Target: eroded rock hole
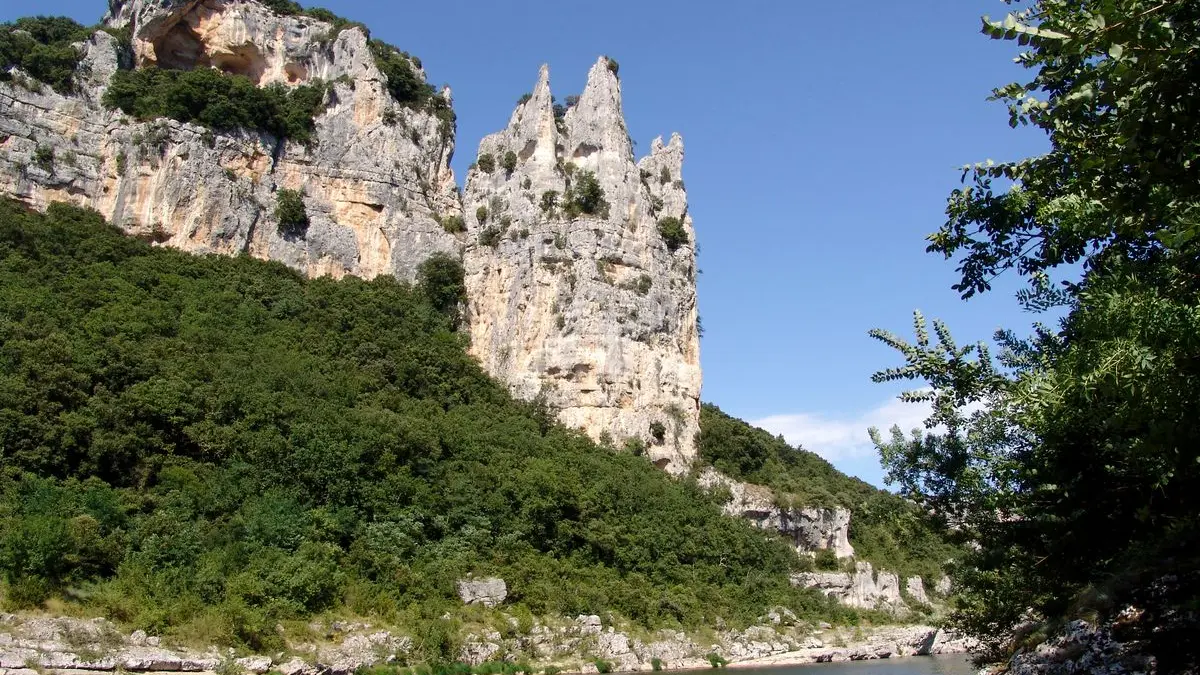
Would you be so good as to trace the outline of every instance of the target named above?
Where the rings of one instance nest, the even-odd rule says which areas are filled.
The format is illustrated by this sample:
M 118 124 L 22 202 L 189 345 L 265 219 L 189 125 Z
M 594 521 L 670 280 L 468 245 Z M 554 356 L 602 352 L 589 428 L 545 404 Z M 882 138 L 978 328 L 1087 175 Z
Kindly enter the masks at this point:
M 585 158 L 597 152 L 600 148 L 590 144 L 585 143 L 578 146 L 571 156 L 576 159 Z
M 257 47 L 251 43 L 233 47 L 229 52 L 213 55 L 209 65 L 229 74 L 245 76 L 257 84 L 261 79 L 266 67 L 265 60 Z
M 195 67 L 203 60 L 207 66 L 207 59 L 202 41 L 189 25 L 181 21 L 176 24 L 160 36 L 152 40 L 156 63 L 161 68 L 170 69 L 189 70 Z

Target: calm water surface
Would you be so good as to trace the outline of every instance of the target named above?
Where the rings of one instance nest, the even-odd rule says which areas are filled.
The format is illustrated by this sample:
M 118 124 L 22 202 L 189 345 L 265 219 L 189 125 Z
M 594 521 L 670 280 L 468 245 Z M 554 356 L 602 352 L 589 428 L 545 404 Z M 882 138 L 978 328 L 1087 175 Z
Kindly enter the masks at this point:
M 727 673 L 745 675 L 974 675 L 977 671 L 972 667 L 969 656 L 964 655 L 941 655 L 937 656 L 874 660 L 757 668 L 743 668 L 729 669 Z

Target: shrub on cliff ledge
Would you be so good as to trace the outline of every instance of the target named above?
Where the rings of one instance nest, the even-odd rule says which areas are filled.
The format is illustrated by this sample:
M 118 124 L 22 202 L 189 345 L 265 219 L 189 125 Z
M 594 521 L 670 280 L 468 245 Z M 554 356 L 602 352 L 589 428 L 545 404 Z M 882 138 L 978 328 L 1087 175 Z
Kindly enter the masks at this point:
M 605 194 L 594 173 L 589 171 L 580 170 L 571 172 L 571 184 L 564 196 L 564 212 L 569 217 L 576 217 L 582 214 L 608 217 L 610 208 L 608 203 L 605 199 Z
M 420 64 L 416 58 L 381 40 L 372 39 L 368 43 L 377 67 L 387 77 L 387 88 L 392 97 L 400 104 L 409 107 L 427 110 L 439 118 L 442 124 L 441 131 L 443 135 L 447 135 L 454 125 L 455 115 L 448 101 L 431 85 L 424 81 L 419 72 Z
M 107 107 L 116 108 L 141 121 L 164 117 L 188 123 L 196 123 L 218 130 L 241 129 L 266 132 L 278 137 L 303 142 L 310 140 L 315 127 L 315 118 L 324 111 L 327 85 L 319 81 L 289 89 L 279 84 L 260 88 L 245 76 L 228 74 L 207 67 L 187 71 L 147 68 L 133 71 L 118 71 L 111 80 L 102 100 Z
M 74 73 L 82 58 L 82 53 L 71 44 L 90 38 L 92 30 L 66 17 L 28 17 L 0 25 L 0 81 L 11 80 L 10 69 L 16 67 L 60 93 L 68 93 L 74 90 Z
M 281 234 L 287 237 L 301 237 L 306 233 L 309 225 L 309 220 L 303 198 L 303 191 L 280 189 L 276 196 L 277 205 L 275 210 L 275 214 Z
M 689 239 L 682 220 L 679 218 L 671 216 L 660 219 L 657 226 L 660 234 L 668 249 L 673 252 L 682 246 L 688 243 Z
M 666 431 L 666 426 L 660 421 L 656 420 L 650 424 L 649 431 L 656 444 L 661 444 L 664 442 Z
M 439 219 L 439 223 L 445 232 L 452 234 L 462 233 L 466 231 L 466 225 L 462 217 L 457 215 L 448 215 Z

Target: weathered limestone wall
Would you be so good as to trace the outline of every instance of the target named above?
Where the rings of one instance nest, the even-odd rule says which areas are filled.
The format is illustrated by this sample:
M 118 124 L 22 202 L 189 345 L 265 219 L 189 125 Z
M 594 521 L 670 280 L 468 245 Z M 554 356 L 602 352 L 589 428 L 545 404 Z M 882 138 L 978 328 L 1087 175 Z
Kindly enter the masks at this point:
M 130 233 L 145 235 L 187 251 L 251 255 L 281 261 L 312 276 L 352 274 L 367 278 L 386 273 L 411 279 L 417 265 L 434 251 L 457 252 L 460 242 L 440 227 L 437 216 L 460 213 L 450 160 L 455 138 L 434 114 L 397 105 L 389 94 L 360 28 L 333 32 L 329 24 L 306 17 L 279 16 L 257 3 L 240 0 L 150 2 L 138 0 L 116 6 L 109 23 L 130 26 L 138 66 L 213 67 L 248 76 L 261 85 L 336 81 L 310 144 L 282 141 L 264 133 L 213 133 L 202 127 L 164 119 L 140 123 L 101 106 L 101 98 L 118 63 L 116 40 L 98 31 L 87 44 L 79 94 L 64 97 L 47 87 L 0 82 L 0 190 L 40 208 L 55 200 L 92 207 Z M 303 190 L 311 224 L 304 236 L 284 236 L 275 221 L 276 191 L 282 188 Z M 47 147 L 55 157 L 48 166 L 40 165 L 34 154 Z M 383 122 L 387 109 L 395 112 L 395 124 Z
M 677 474 L 690 467 L 698 425 L 701 376 L 696 302 L 694 236 L 681 177 L 683 142 L 677 134 L 666 145 L 656 139 L 649 156 L 635 163 L 622 112 L 620 80 L 603 57 L 590 70 L 586 89 L 561 120 L 555 119 L 547 67 L 543 67 L 531 98 L 518 106 L 505 129 L 482 139 L 478 155 L 492 157 L 495 168 L 473 168 L 468 175 L 464 203 L 468 231 L 464 260 L 467 272 L 472 349 L 489 371 L 508 383 L 517 396 L 530 399 L 541 394 L 568 426 L 581 427 L 598 440 L 606 433 L 618 447 L 635 438 L 647 442 L 647 452 L 661 466 Z M 595 174 L 609 206 L 591 214 L 568 214 L 563 197 L 585 171 Z M 682 219 L 689 242 L 671 250 L 656 227 L 664 217 Z M 557 197 L 557 206 L 542 205 L 551 190 Z M 661 440 L 650 431 L 656 423 L 663 425 Z M 511 153 L 516 164 L 506 169 L 503 158 Z

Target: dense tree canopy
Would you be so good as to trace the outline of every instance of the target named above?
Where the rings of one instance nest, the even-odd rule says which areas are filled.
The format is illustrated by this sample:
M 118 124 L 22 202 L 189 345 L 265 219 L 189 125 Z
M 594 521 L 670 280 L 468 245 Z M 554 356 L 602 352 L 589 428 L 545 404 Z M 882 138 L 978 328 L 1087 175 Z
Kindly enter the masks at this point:
M 229 74 L 210 68 L 199 68 L 187 71 L 146 68 L 138 70 L 116 72 L 104 95 L 104 105 L 119 109 L 135 118 L 145 120 L 163 117 L 199 124 L 218 130 L 242 129 L 267 132 L 276 136 L 302 142 L 309 140 L 315 128 L 315 117 L 324 111 L 327 86 L 321 82 L 290 88 L 277 84 L 260 88 L 246 76 Z
M 955 523 L 978 545 L 960 576 L 966 590 L 955 620 L 988 642 L 995 657 L 1016 646 L 1014 628 L 1032 618 L 1049 631 L 1066 618 L 1110 619 L 1130 604 L 1144 613 L 1121 625 L 1119 638 L 1140 641 L 1168 673 L 1197 667 L 1196 628 L 1200 583 L 1200 309 L 1200 135 L 1200 4 L 1180 1 L 1072 2 L 1041 0 L 997 23 L 985 20 L 984 33 L 1028 46 L 1018 62 L 1034 72 L 1031 80 L 998 88 L 995 97 L 1009 103 L 1013 124 L 1033 124 L 1048 133 L 1052 149 L 1045 155 L 1007 164 L 968 167 L 969 184 L 950 195 L 947 224 L 931 236 L 930 250 L 959 261 L 963 296 L 987 290 L 993 277 L 1011 268 L 1031 281 L 1018 297 L 1029 309 L 1061 308 L 1065 316 L 1056 328 L 1040 326 L 1028 340 L 1000 331 L 998 359 L 982 343 L 958 347 L 945 325 L 934 322 L 934 338 L 918 313 L 913 343 L 881 330 L 872 334 L 902 352 L 905 364 L 879 373 L 877 380 L 914 379 L 929 386 L 906 396 L 934 404 L 928 434 L 875 436 L 892 477 L 908 494 Z M 1052 283 L 1060 264 L 1080 263 L 1083 277 L 1070 283 Z

